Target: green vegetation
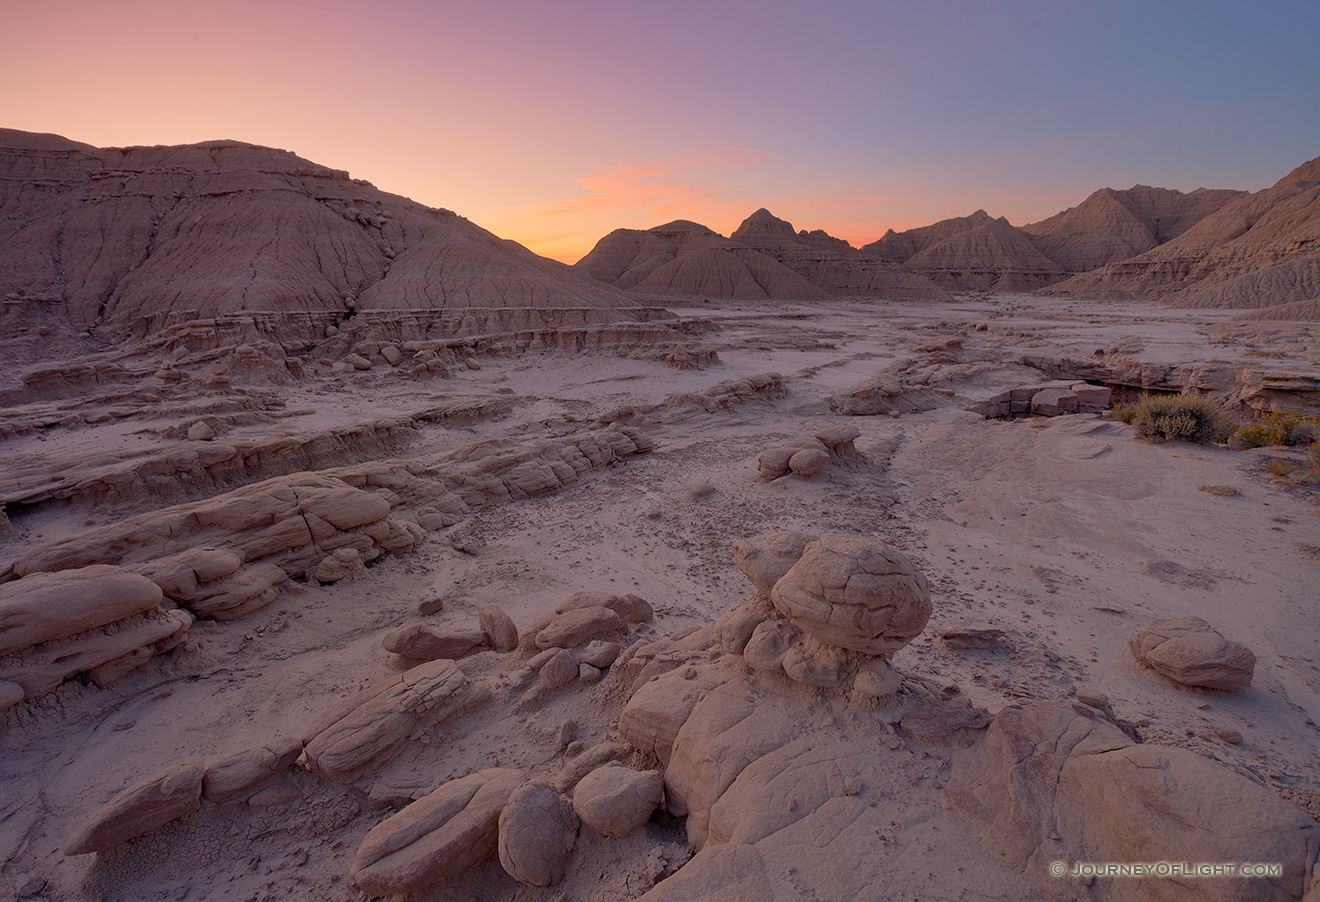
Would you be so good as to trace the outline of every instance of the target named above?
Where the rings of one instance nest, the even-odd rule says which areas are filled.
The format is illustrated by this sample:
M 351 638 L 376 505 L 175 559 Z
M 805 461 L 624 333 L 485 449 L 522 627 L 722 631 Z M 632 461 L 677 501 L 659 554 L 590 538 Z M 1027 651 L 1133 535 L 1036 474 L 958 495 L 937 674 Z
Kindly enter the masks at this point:
M 1306 417 L 1295 411 L 1281 411 L 1272 413 L 1253 423 L 1240 428 L 1233 437 L 1233 446 L 1243 449 L 1279 445 L 1291 446 L 1312 444 L 1320 440 L 1320 420 L 1314 417 Z
M 1221 414 L 1214 402 L 1207 398 L 1195 395 L 1144 395 L 1131 409 L 1130 420 L 1118 415 L 1133 426 L 1138 436 L 1156 442 L 1178 440 L 1200 443 L 1221 442 L 1226 440 L 1236 425 L 1231 419 Z
M 1266 467 L 1266 471 L 1278 479 L 1285 480 L 1297 470 L 1297 466 L 1290 461 L 1279 459 L 1269 461 Z

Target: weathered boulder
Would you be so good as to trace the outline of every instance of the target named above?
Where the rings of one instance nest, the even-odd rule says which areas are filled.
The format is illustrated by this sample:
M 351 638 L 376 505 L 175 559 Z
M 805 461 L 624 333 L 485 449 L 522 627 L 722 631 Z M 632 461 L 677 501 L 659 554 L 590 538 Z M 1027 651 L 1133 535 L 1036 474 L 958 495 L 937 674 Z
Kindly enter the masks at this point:
M 481 609 L 478 613 L 479 626 L 485 638 L 496 652 L 505 653 L 515 651 L 519 643 L 518 629 L 510 616 L 498 605 L 491 605 Z
M 794 447 L 777 447 L 762 452 L 758 457 L 758 474 L 764 479 L 774 479 L 786 475 L 790 472 L 789 464 L 792 457 L 802 449 Z
M 524 774 L 516 769 L 493 768 L 451 781 L 376 825 L 363 839 L 349 873 L 353 882 L 371 896 L 408 892 L 463 873 L 493 855 L 498 847 L 500 815 L 512 794 L 524 781 Z
M 788 463 L 791 471 L 795 474 L 801 476 L 811 476 L 824 470 L 830 459 L 828 452 L 812 449 L 804 449 L 793 454 Z
M 765 595 L 757 595 L 728 609 L 715 624 L 715 630 L 720 645 L 724 651 L 735 654 L 742 654 L 755 629 L 770 617 L 779 616 Z
M 462 657 L 482 642 L 484 637 L 482 631 L 453 627 L 438 627 L 417 623 L 400 627 L 386 634 L 382 640 L 383 647 L 390 652 L 412 660 L 429 661 L 440 659 L 454 659 Z
M 663 781 L 660 774 L 654 771 L 639 772 L 622 765 L 609 765 L 593 771 L 581 779 L 574 792 L 573 807 L 584 822 L 599 832 L 611 837 L 620 838 L 630 835 L 647 821 L 663 799 Z
M 1187 617 L 1151 622 L 1128 640 L 1129 649 L 1137 661 L 1181 684 L 1233 692 L 1247 688 L 1252 681 L 1256 659 L 1253 653 L 1242 644 L 1228 640 L 1201 618 Z
M 70 856 L 102 851 L 147 833 L 193 811 L 199 803 L 205 766 L 201 760 L 185 761 L 165 769 L 123 790 L 94 813 L 65 844 L 63 853 Z
M 874 655 L 894 653 L 922 631 L 932 611 L 927 580 L 901 552 L 872 539 L 828 533 L 807 546 L 800 560 L 776 583 L 769 597 L 776 607 L 805 632 L 826 644 Z
M 557 651 L 539 669 L 541 684 L 550 689 L 556 689 L 566 685 L 578 677 L 580 673 L 577 655 L 570 648 Z
M 775 584 L 800 558 L 813 537 L 804 533 L 789 531 L 782 531 L 734 541 L 734 561 L 736 566 L 755 586 L 758 593 L 768 598 Z
M 246 749 L 228 756 L 206 767 L 201 791 L 206 799 L 213 802 L 223 802 L 240 795 L 292 767 L 302 753 L 303 745 L 300 739 L 288 738 Z
M 607 592 L 580 592 L 568 597 L 556 607 L 555 611 L 560 614 L 588 607 L 605 607 L 613 611 L 625 622 L 638 623 L 651 620 L 655 614 L 651 605 L 639 596 L 632 594 L 621 595 Z
M 549 886 L 559 882 L 575 845 L 580 822 L 573 805 L 547 782 L 535 781 L 524 784 L 512 793 L 498 819 L 498 852 L 500 861 L 506 872 L 521 882 L 534 886 Z
M 0 655 L 12 653 L 40 643 L 63 638 L 139 614 L 159 606 L 163 596 L 159 586 L 147 578 L 114 566 L 94 565 L 55 573 L 38 573 L 0 585 Z
M 752 669 L 765 672 L 782 672 L 785 656 L 802 640 L 802 630 L 781 616 L 775 616 L 762 622 L 755 627 L 742 652 L 745 661 Z
M 654 753 L 664 764 L 669 762 L 675 737 L 697 703 L 724 680 L 722 676 L 700 671 L 695 679 L 687 679 L 682 671 L 673 670 L 645 683 L 637 690 L 620 715 L 618 728 L 620 736 L 634 748 L 644 753 Z
M 578 664 L 586 664 L 599 669 L 607 668 L 617 660 L 622 650 L 619 643 L 597 640 L 589 643 L 578 655 Z
M 599 635 L 620 631 L 624 629 L 624 621 L 610 608 L 593 605 L 569 610 L 555 615 L 536 635 L 536 645 L 542 649 L 552 647 L 571 648 Z
M 1033 395 L 1031 401 L 1031 412 L 1036 415 L 1049 417 L 1067 413 L 1077 412 L 1079 404 L 1078 396 L 1069 389 L 1057 388 L 1041 390 Z
M 469 680 L 452 660 L 443 659 L 420 665 L 351 696 L 321 715 L 302 736 L 308 766 L 315 773 L 332 783 L 347 784 L 390 761 L 417 727 L 432 726 L 477 707 L 490 697 L 490 687 Z

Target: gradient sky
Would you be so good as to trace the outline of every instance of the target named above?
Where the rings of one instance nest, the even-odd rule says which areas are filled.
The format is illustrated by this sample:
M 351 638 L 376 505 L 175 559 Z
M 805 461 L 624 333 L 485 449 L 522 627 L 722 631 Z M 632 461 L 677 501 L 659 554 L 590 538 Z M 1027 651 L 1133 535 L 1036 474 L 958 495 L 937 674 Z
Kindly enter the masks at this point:
M 614 227 L 646 228 L 681 217 L 727 233 L 761 205 L 800 228 L 822 228 L 859 246 L 884 234 L 983 208 L 1020 226 L 1076 204 L 1096 188 L 1147 184 L 1189 190 L 1202 186 L 1259 190 L 1320 152 L 1320 2 L 1125 2 L 1121 0 L 815 0 L 559 0 L 555 3 L 506 0 L 357 0 L 191 2 L 187 0 L 0 0 L 0 126 L 53 133 L 100 146 L 186 143 L 222 137 L 280 147 L 430 205 L 447 207 L 540 253 L 572 262 Z

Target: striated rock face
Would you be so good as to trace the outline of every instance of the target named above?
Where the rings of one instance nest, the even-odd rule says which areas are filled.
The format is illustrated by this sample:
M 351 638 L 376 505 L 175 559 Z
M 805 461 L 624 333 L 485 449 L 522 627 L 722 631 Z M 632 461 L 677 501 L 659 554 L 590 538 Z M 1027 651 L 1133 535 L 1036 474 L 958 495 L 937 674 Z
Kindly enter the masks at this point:
M 205 771 L 202 792 L 207 801 L 222 802 L 239 797 L 293 766 L 303 751 L 303 742 L 298 739 L 287 738 L 237 752 L 208 766 Z
M 833 296 L 861 296 L 921 300 L 942 300 L 948 297 L 946 292 L 924 277 L 908 271 L 889 258 L 856 250 L 840 239 L 835 239 L 823 232 L 794 232 L 792 225 L 762 208 L 751 215 L 732 233 L 731 239 L 757 249 Z
M 623 229 L 608 234 L 576 266 L 595 278 L 640 296 L 693 296 L 714 299 L 755 300 L 821 300 L 831 296 L 873 296 L 929 300 L 946 299 L 948 295 L 924 278 L 908 272 L 887 259 L 855 251 L 848 243 L 822 233 L 795 233 L 791 225 L 762 209 L 755 212 L 728 239 L 699 224 L 680 220 L 644 231 Z
M 1201 618 L 1188 617 L 1150 622 L 1128 640 L 1129 648 L 1136 660 L 1181 684 L 1232 692 L 1243 690 L 1249 686 L 1254 674 L 1255 656 L 1249 649 L 1239 643 L 1228 640 Z
M 225 141 L 182 146 L 97 149 L 58 138 L 0 129 L 0 298 L 6 298 L 0 319 L 42 316 L 53 310 L 77 329 L 145 320 L 152 329 L 179 315 L 210 317 L 242 311 L 352 315 L 359 311 L 522 308 L 584 310 L 586 321 L 611 322 L 632 302 L 618 291 L 494 236 L 449 211 L 427 208 L 281 150 Z
M 1051 295 L 1112 298 L 1157 297 L 1179 307 L 1265 307 L 1313 300 L 1320 291 L 1320 174 L 1320 158 L 1304 163 L 1267 190 L 1232 198 L 1173 239 L 1139 255 L 1075 277 L 1048 290 Z
M 1015 291 L 1030 291 L 1062 280 L 1067 275 L 1057 264 L 1039 251 L 1025 234 L 1011 226 L 1005 218 L 999 218 L 977 228 L 960 232 L 943 241 L 925 248 L 905 261 L 906 268 L 925 276 L 945 289 Z
M 494 767 L 447 783 L 369 830 L 359 849 L 349 874 L 356 885 L 371 895 L 401 893 L 426 887 L 447 877 L 459 875 L 497 852 L 500 814 L 510 797 L 526 779 L 521 771 Z
M 57 573 L 39 573 L 28 579 L 0 584 L 0 657 L 40 643 L 63 638 L 159 607 L 163 596 L 159 587 L 151 580 L 118 567 L 95 565 Z
M 1187 195 L 1176 190 L 1137 185 L 1127 190 L 1099 189 L 1080 204 L 1045 220 L 1023 226 L 1020 230 L 1030 235 L 1036 248 L 1067 272 L 1076 273 L 1085 272 L 1141 254 L 1184 233 L 1207 216 L 1246 193 L 1238 191 L 1198 189 Z

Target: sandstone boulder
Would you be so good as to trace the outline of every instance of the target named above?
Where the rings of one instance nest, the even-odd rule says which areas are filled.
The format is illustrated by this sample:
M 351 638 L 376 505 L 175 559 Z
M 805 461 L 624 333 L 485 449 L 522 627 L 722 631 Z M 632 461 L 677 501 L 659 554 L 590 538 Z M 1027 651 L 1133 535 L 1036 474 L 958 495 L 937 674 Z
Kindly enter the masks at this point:
M 588 644 L 578 655 L 578 664 L 585 664 L 600 669 L 607 668 L 616 661 L 622 650 L 618 643 L 596 640 Z
M 1181 684 L 1233 692 L 1243 690 L 1250 685 L 1254 674 L 1255 656 L 1249 649 L 1239 643 L 1228 640 L 1201 618 L 1188 617 L 1151 622 L 1129 639 L 1129 649 L 1137 661 Z
M 498 605 L 489 605 L 478 612 L 479 626 L 485 638 L 496 652 L 505 653 L 515 651 L 519 643 L 519 637 L 516 625 L 510 616 Z
M 592 605 L 557 613 L 536 635 L 536 645 L 542 649 L 552 647 L 571 648 L 599 635 L 620 631 L 624 629 L 624 621 L 610 608 Z
M 524 774 L 519 770 L 492 768 L 449 782 L 376 825 L 363 839 L 349 873 L 353 882 L 371 896 L 410 892 L 463 873 L 493 855 L 498 847 L 500 815 L 512 794 L 524 783 Z
M 55 573 L 39 573 L 0 585 L 0 655 L 12 653 L 40 643 L 63 638 L 139 614 L 159 606 L 163 596 L 159 587 L 147 578 L 115 566 L 94 565 Z
M 240 795 L 292 767 L 302 753 L 303 745 L 299 739 L 287 738 L 264 745 L 246 749 L 228 756 L 206 768 L 203 781 L 202 793 L 207 800 L 214 802 L 223 802 Z
M 483 683 L 472 683 L 452 661 L 443 659 L 421 665 L 351 696 L 321 715 L 302 736 L 308 767 L 330 783 L 346 784 L 385 764 L 395 756 L 416 728 L 432 726 L 477 707 L 490 697 L 490 689 Z
M 829 454 L 824 451 L 812 449 L 804 449 L 793 454 L 788 463 L 790 471 L 800 476 L 811 476 L 822 471 L 829 462 Z
M 65 844 L 63 851 L 68 856 L 99 852 L 145 834 L 193 811 L 199 804 L 205 767 L 204 762 L 194 760 L 177 764 L 132 785 L 118 794 L 94 813 Z
M 734 543 L 734 561 L 736 566 L 755 586 L 759 594 L 768 598 L 776 582 L 786 574 L 801 557 L 812 537 L 804 533 L 789 531 L 782 531 L 739 540 Z
M 611 837 L 620 838 L 630 835 L 647 821 L 663 799 L 663 781 L 659 773 L 652 771 L 640 772 L 621 765 L 609 765 L 593 771 L 581 779 L 574 792 L 573 807 L 582 820 L 597 831 Z
M 461 658 L 482 642 L 484 637 L 483 631 L 451 627 L 437 627 L 424 624 L 409 624 L 385 634 L 381 643 L 387 651 L 411 660 L 427 661 Z
M 568 684 L 580 675 L 579 665 L 576 654 L 571 649 L 563 649 L 555 652 L 539 669 L 540 678 L 542 685 L 549 689 L 557 689 Z
M 622 595 L 604 592 L 580 592 L 568 597 L 556 607 L 556 613 L 561 614 L 587 607 L 604 607 L 614 611 L 624 622 L 637 623 L 651 620 L 654 615 L 653 607 L 639 596 L 632 594 Z
M 545 781 L 535 781 L 524 784 L 513 793 L 498 818 L 498 852 L 500 861 L 506 872 L 522 883 L 542 887 L 557 884 L 563 876 L 566 864 L 575 844 L 580 823 L 573 805 Z
M 875 540 L 829 533 L 807 546 L 800 560 L 776 583 L 770 597 L 776 608 L 785 614 L 795 625 L 825 644 L 873 655 L 892 654 L 921 632 L 932 610 L 926 578 L 902 553 Z

